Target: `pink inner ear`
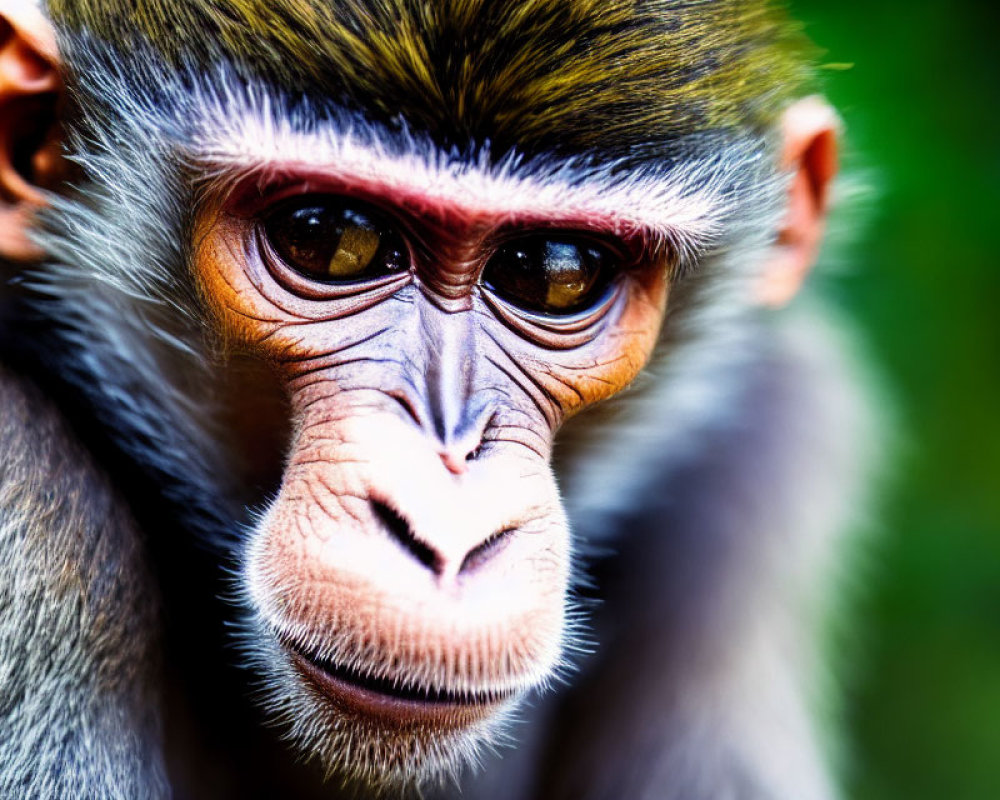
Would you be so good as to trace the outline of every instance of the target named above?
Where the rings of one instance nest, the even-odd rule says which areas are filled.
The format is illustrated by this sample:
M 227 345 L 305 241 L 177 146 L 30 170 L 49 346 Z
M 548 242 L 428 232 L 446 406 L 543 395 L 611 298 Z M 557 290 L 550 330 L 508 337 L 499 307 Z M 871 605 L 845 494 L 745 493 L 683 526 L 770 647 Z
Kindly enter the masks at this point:
M 59 78 L 54 64 L 58 62 L 54 36 L 50 26 L 38 10 L 30 2 L 18 4 L 13 8 L 0 9 L 0 103 L 20 94 L 54 91 L 59 87 Z
M 50 65 L 22 39 L 9 30 L 5 33 L 0 33 L 0 93 L 15 92 L 47 91 L 55 88 L 54 74 Z
M 789 187 L 787 210 L 777 241 L 756 288 L 757 300 L 763 305 L 778 307 L 785 305 L 795 296 L 817 258 L 824 233 L 830 185 L 838 170 L 837 137 L 840 122 L 830 107 L 817 98 L 806 98 L 786 110 L 781 127 L 784 139 L 782 164 L 794 173 Z
M 36 30 L 30 25 L 43 19 L 33 8 L 30 12 L 17 7 L 6 11 L 0 18 L 0 258 L 16 261 L 28 261 L 40 257 L 41 253 L 27 236 L 35 208 L 45 202 L 41 192 L 19 170 L 15 160 L 15 149 L 28 144 L 39 152 L 52 143 L 45 138 L 49 122 L 40 125 L 41 115 L 47 115 L 46 104 L 34 102 L 37 97 L 53 96 L 59 87 L 59 77 L 47 49 L 39 49 L 35 42 L 44 40 L 47 27 Z M 38 160 L 35 152 L 30 165 L 45 180 L 53 175 L 58 164 L 51 158 Z
M 822 212 L 826 211 L 830 185 L 838 171 L 838 154 L 836 133 L 832 130 L 827 130 L 815 136 L 803 158 L 804 169 L 810 179 L 817 207 Z

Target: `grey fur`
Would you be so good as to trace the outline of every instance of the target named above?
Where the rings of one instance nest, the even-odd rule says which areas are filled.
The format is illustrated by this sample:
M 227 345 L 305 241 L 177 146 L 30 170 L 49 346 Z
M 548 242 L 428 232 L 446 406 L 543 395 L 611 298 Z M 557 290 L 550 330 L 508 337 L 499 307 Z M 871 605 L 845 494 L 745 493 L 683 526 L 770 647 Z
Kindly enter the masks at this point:
M 0 553 L 0 762 L 0 796 L 7 798 L 154 798 L 168 796 L 160 739 L 157 687 L 160 673 L 152 651 L 157 638 L 156 603 L 150 601 L 150 581 L 136 527 L 122 503 L 56 412 L 36 388 L 0 367 Z

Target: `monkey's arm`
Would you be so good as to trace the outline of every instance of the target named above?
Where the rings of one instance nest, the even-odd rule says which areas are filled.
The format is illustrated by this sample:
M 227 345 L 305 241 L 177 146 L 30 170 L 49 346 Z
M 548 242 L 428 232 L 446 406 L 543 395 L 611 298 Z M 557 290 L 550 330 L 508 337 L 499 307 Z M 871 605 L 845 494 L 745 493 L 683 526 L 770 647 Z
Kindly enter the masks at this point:
M 137 533 L 127 511 L 53 407 L 34 386 L 0 366 L 0 731 L 0 796 L 24 798 L 148 798 L 168 795 L 160 751 L 160 734 L 153 685 L 156 670 L 152 656 L 156 605 L 141 555 Z
M 650 480 L 635 497 L 634 510 L 616 520 L 622 533 L 598 575 L 605 603 L 598 614 L 599 649 L 561 713 L 537 798 L 684 800 L 747 799 L 824 800 L 836 794 L 825 766 L 812 706 L 817 688 L 816 642 L 822 593 L 830 587 L 830 564 L 864 477 L 866 414 L 855 375 L 846 370 L 839 347 L 823 330 L 798 325 L 782 333 L 750 373 L 737 418 L 708 430 L 696 456 L 674 464 L 666 453 L 662 463 L 649 463 Z

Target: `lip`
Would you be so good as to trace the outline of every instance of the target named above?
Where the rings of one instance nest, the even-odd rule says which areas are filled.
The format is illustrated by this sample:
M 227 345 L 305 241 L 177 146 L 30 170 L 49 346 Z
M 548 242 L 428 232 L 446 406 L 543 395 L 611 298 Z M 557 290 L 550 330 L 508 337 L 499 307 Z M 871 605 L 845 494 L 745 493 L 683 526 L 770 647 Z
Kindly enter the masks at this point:
M 343 711 L 394 725 L 434 723 L 444 727 L 465 727 L 491 716 L 514 695 L 511 691 L 455 692 L 443 689 L 428 689 L 395 685 L 391 680 L 375 678 L 333 663 L 317 659 L 286 640 L 283 644 L 300 674 L 330 701 Z

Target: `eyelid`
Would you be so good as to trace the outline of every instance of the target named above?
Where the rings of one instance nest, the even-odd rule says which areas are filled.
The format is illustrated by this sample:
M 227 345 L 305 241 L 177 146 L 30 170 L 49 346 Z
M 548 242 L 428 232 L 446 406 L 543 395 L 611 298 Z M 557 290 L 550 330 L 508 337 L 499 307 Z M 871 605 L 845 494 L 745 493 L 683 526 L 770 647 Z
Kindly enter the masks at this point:
M 519 312 L 518 317 L 555 330 L 568 330 L 579 318 L 585 318 L 607 298 L 615 281 L 626 270 L 619 250 L 610 246 L 600 239 L 577 232 L 532 232 L 510 238 L 491 253 L 484 265 L 479 281 L 484 290 Z M 552 301 L 552 293 L 559 285 L 559 264 L 551 261 L 554 246 L 567 245 L 573 265 L 581 267 L 586 278 L 581 291 L 569 291 L 565 305 Z M 525 264 L 519 256 L 526 256 L 528 260 Z
M 327 192 L 295 192 L 282 197 L 272 198 L 265 204 L 263 204 L 253 216 L 265 220 L 287 209 L 316 207 L 317 208 L 333 208 L 353 212 L 358 212 L 371 217 L 374 221 L 387 223 L 387 227 L 397 231 L 401 230 L 393 214 L 361 197 Z
M 398 236 L 406 242 L 408 235 L 407 226 L 391 211 L 362 197 L 328 192 L 305 192 L 290 194 L 283 198 L 273 200 L 260 208 L 253 217 L 265 223 L 285 210 L 302 209 L 311 207 L 327 210 L 335 210 L 342 213 L 359 214 L 375 224 L 384 226 L 385 232 Z
M 306 277 L 285 263 L 268 239 L 263 230 L 262 225 L 258 223 L 249 232 L 247 248 L 248 257 L 257 259 L 263 269 L 282 290 L 302 299 L 316 301 L 343 299 L 368 295 L 369 301 L 366 306 L 387 298 L 412 281 L 412 271 L 406 270 L 386 275 L 354 280 L 332 281 L 320 281 Z
M 508 223 L 491 237 L 488 260 L 493 254 L 512 243 L 523 240 L 540 239 L 565 239 L 595 244 L 605 249 L 624 266 L 632 263 L 645 245 L 645 237 L 638 233 L 627 236 L 618 236 L 602 228 L 574 227 L 563 224 L 547 227 L 526 222 L 519 226 Z
M 393 221 L 399 231 L 405 232 L 407 228 L 405 210 L 382 201 L 384 194 L 367 190 L 364 186 L 356 186 L 321 176 L 309 177 L 296 174 L 263 175 L 249 175 L 239 182 L 229 193 L 222 205 L 224 213 L 244 219 L 262 218 L 282 204 L 296 198 L 329 198 L 339 203 L 350 204 L 372 210 L 379 216 Z
M 480 288 L 485 303 L 493 310 L 498 319 L 521 336 L 526 336 L 535 343 L 550 350 L 571 350 L 582 346 L 594 340 L 602 333 L 608 320 L 624 298 L 625 276 L 616 275 L 598 301 L 584 310 L 571 315 L 550 315 L 520 308 L 484 286 Z

